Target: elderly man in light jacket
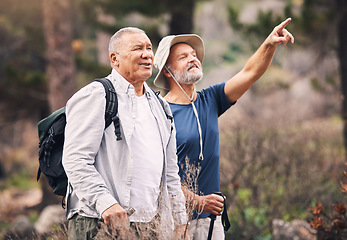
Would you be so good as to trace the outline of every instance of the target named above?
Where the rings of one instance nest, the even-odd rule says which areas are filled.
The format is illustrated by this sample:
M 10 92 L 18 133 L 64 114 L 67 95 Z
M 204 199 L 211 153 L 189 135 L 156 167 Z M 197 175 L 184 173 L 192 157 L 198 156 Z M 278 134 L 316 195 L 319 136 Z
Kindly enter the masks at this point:
M 118 115 L 120 120 L 122 140 L 116 141 L 113 124 L 105 129 L 104 117 L 105 109 L 105 91 L 101 83 L 93 82 L 80 90 L 68 101 L 66 108 L 67 123 L 65 131 L 65 139 L 63 155 L 63 165 L 68 176 L 69 184 L 66 200 L 69 223 L 69 239 L 94 239 L 98 232 L 98 221 L 103 219 L 104 223 L 117 229 L 114 233 L 119 234 L 131 226 L 135 228 L 137 237 L 143 239 L 141 229 L 149 230 L 150 234 L 146 239 L 160 239 L 174 236 L 175 232 L 170 230 L 176 229 L 176 235 L 184 232 L 183 226 L 187 222 L 184 196 L 181 190 L 177 164 L 175 130 L 172 120 L 167 118 L 166 113 L 172 114 L 166 101 L 163 108 L 158 98 L 145 82 L 152 74 L 153 51 L 151 42 L 143 30 L 135 28 L 124 28 L 114 34 L 109 43 L 109 53 L 112 69 L 111 74 L 107 76 L 114 86 L 118 97 Z

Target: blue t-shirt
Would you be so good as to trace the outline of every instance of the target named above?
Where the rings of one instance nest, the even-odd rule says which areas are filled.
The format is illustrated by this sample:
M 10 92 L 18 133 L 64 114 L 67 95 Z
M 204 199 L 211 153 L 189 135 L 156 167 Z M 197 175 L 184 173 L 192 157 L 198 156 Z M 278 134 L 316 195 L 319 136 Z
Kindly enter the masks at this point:
M 179 104 L 169 103 L 174 117 L 176 131 L 178 163 L 180 169 L 179 174 L 183 183 L 186 181 L 190 184 L 189 186 L 190 190 L 194 191 L 200 195 L 207 195 L 219 191 L 220 178 L 219 177 L 220 167 L 219 156 L 220 158 L 219 142 L 218 117 L 233 105 L 226 98 L 224 90 L 225 83 L 220 83 L 197 92 L 197 99 L 193 102 L 197 110 L 202 131 L 203 149 L 203 154 L 204 160 L 199 161 L 200 145 L 200 140 L 197 121 L 191 104 Z M 204 218 L 210 215 L 207 213 L 201 213 L 198 218 Z M 184 164 L 189 160 L 190 166 Z M 193 218 L 198 217 L 195 211 Z M 193 185 L 195 180 L 198 186 Z M 195 176 L 198 174 L 197 182 Z M 200 171 L 197 173 L 197 168 Z M 191 178 L 193 178 L 193 183 Z

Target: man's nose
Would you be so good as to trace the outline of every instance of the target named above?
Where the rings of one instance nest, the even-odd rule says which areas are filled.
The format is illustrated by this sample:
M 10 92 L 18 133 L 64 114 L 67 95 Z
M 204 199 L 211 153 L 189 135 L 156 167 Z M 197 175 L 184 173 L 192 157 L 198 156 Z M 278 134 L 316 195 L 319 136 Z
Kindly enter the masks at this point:
M 190 62 L 200 62 L 198 58 L 197 57 L 197 56 L 190 54 L 188 60 Z
M 154 56 L 154 54 L 152 50 L 145 49 L 142 54 L 142 57 L 145 58 L 153 58 Z

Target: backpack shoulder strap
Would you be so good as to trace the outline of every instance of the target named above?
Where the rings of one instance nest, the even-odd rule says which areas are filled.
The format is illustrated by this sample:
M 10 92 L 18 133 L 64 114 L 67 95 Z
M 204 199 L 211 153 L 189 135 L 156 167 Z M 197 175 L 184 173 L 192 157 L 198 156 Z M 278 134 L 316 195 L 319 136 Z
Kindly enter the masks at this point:
M 102 83 L 105 89 L 106 97 L 105 119 L 105 130 L 113 121 L 115 128 L 115 132 L 117 139 L 117 141 L 121 140 L 120 123 L 118 115 L 117 117 L 118 109 L 118 101 L 116 92 L 112 83 L 109 79 L 105 78 L 100 78 L 102 79 L 95 79 L 95 81 Z
M 173 116 L 167 112 L 165 106 L 164 107 L 164 102 L 160 95 L 160 91 L 155 92 L 153 89 L 152 90 L 155 94 L 159 101 L 164 111 L 167 118 L 168 119 L 172 122 L 171 123 L 173 122 Z

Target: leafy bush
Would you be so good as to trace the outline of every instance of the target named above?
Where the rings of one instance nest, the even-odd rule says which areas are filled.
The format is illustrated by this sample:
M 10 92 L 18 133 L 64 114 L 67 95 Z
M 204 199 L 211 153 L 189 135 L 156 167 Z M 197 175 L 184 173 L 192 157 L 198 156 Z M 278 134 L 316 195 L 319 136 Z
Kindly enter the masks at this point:
M 307 208 L 319 200 L 325 203 L 333 201 L 341 202 L 343 198 L 340 188 L 336 182 L 341 175 L 344 162 L 344 155 L 341 132 L 341 125 L 330 119 L 328 120 L 318 120 L 308 125 L 304 123 L 291 126 L 267 126 L 263 124 L 241 125 L 228 130 L 222 129 L 221 134 L 221 188 L 227 197 L 227 201 L 230 207 L 229 216 L 232 221 L 232 227 L 227 234 L 232 239 L 268 239 L 271 235 L 271 221 L 276 218 L 288 221 L 295 219 L 306 219 L 309 215 Z

